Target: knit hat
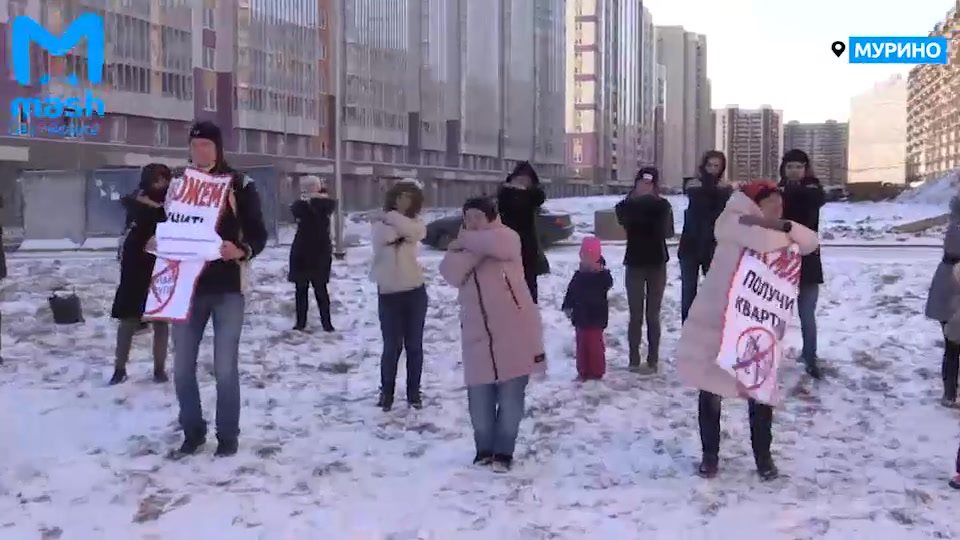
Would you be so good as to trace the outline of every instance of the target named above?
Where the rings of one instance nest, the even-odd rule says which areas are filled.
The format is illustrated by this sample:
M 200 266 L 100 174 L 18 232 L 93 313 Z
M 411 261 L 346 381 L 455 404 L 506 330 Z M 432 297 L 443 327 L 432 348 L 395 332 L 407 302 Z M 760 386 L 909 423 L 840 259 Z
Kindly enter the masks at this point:
M 220 128 L 212 122 L 208 121 L 199 121 L 194 123 L 189 133 L 189 139 L 203 139 L 212 141 L 216 145 L 218 149 L 222 148 L 222 134 Z
M 773 194 L 779 193 L 779 188 L 777 184 L 770 180 L 762 179 L 760 180 L 755 180 L 744 185 L 741 189 L 741 191 L 757 204 Z
M 599 262 L 602 258 L 602 249 L 600 240 L 594 236 L 588 236 L 583 238 L 580 251 L 581 259 L 590 262 Z

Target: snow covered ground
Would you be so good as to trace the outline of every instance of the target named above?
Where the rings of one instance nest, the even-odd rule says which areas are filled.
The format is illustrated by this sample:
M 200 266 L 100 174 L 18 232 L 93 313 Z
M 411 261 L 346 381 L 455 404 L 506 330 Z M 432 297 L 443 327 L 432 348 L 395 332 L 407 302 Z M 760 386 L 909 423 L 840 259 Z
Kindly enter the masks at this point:
M 369 251 L 361 246 L 333 268 L 334 334 L 292 334 L 293 294 L 285 279 L 286 250 L 270 250 L 256 261 L 241 358 L 243 400 L 241 453 L 232 459 L 213 459 L 211 448 L 199 456 L 172 463 L 163 455 L 179 443 L 173 387 L 150 383 L 149 336 L 138 336 L 128 384 L 108 388 L 115 326 L 108 313 L 118 272 L 110 258 L 14 259 L 3 289 L 4 364 L 0 375 L 0 539 L 24 539 L 350 539 L 653 539 L 950 538 L 960 534 L 956 513 L 958 494 L 947 489 L 958 440 L 958 413 L 939 407 L 940 332 L 921 315 L 928 280 L 941 254 L 934 248 L 823 249 L 827 276 L 819 307 L 820 343 L 829 379 L 814 385 L 790 357 L 783 376 L 787 399 L 775 420 L 774 454 L 785 477 L 765 485 L 754 475 L 744 403 L 731 400 L 725 408 L 721 476 L 708 482 L 693 475 L 699 451 L 694 390 L 679 385 L 670 356 L 679 332 L 679 285 L 674 262 L 664 305 L 664 374 L 647 379 L 625 371 L 626 302 L 620 265 L 615 263 L 608 345 L 609 375 L 601 382 L 574 384 L 573 333 L 558 307 L 576 261 L 574 246 L 549 252 L 553 273 L 540 281 L 550 367 L 547 380 L 532 384 L 514 472 L 499 476 L 472 467 L 473 448 L 460 367 L 455 292 L 438 281 L 439 252 L 424 252 L 431 302 L 426 332 L 425 410 L 413 411 L 402 404 L 386 415 L 374 407 L 380 347 L 374 286 L 366 280 Z M 50 290 L 63 285 L 74 287 L 84 301 L 86 324 L 56 328 L 45 305 Z M 213 413 L 210 336 L 203 346 L 201 382 L 206 412 Z M 620 262 L 623 247 L 606 247 L 607 260 Z

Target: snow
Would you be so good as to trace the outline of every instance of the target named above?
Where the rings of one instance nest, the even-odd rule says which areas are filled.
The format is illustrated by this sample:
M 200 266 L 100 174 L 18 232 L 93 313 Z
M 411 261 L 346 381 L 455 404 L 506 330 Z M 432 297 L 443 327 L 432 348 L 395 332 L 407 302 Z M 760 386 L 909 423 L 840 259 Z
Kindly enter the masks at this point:
M 388 414 L 375 407 L 380 346 L 374 285 L 366 280 L 369 247 L 351 248 L 345 261 L 335 263 L 331 288 L 337 334 L 293 334 L 293 290 L 285 280 L 286 249 L 270 249 L 255 262 L 242 345 L 241 451 L 235 458 L 213 459 L 211 441 L 203 454 L 176 462 L 163 455 L 179 444 L 173 386 L 150 383 L 149 334 L 137 337 L 127 384 L 108 388 L 116 326 L 108 315 L 118 272 L 112 257 L 12 257 L 3 290 L 4 364 L 0 371 L 0 537 L 6 539 L 201 538 L 240 540 L 330 538 L 358 539 L 717 538 L 898 538 L 948 538 L 960 533 L 956 518 L 956 494 L 946 488 L 957 448 L 957 413 L 939 407 L 940 330 L 921 313 L 929 278 L 941 256 L 937 248 L 857 249 L 826 247 L 823 252 L 828 282 L 820 293 L 820 346 L 829 379 L 813 385 L 794 361 L 800 331 L 791 329 L 791 348 L 783 377 L 787 398 L 774 423 L 774 454 L 785 477 L 767 485 L 758 481 L 752 461 L 745 404 L 731 399 L 724 408 L 721 476 L 708 482 L 693 475 L 699 455 L 695 391 L 679 385 L 671 358 L 679 331 L 679 276 L 673 261 L 663 309 L 665 370 L 659 377 L 643 378 L 624 370 L 627 316 L 622 267 L 613 264 L 616 286 L 610 295 L 611 323 L 607 332 L 609 372 L 604 381 L 574 384 L 573 334 L 559 308 L 578 250 L 571 246 L 549 251 L 553 273 L 539 282 L 550 368 L 547 380 L 531 384 L 514 472 L 503 476 L 472 468 L 473 447 L 461 372 L 455 291 L 440 282 L 436 270 L 441 254 L 427 250 L 423 255 L 431 301 L 426 331 L 425 410 L 416 412 L 402 404 Z M 50 291 L 68 284 L 83 296 L 86 324 L 57 328 L 45 304 Z M 202 348 L 200 379 L 207 419 L 213 421 L 212 345 L 209 334 Z M 607 261 L 620 262 L 623 246 L 605 246 Z
M 903 193 L 898 197 L 897 201 L 902 203 L 925 204 L 938 205 L 946 209 L 949 200 L 957 194 L 958 187 L 960 187 L 960 171 L 954 171 L 945 175 L 938 179 L 926 182 L 916 188 Z

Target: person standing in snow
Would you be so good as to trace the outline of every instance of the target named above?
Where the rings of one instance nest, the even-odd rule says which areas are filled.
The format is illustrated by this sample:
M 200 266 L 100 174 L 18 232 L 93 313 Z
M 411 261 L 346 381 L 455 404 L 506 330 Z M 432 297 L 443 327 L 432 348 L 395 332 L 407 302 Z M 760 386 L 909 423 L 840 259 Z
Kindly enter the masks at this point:
M 582 381 L 603 379 L 606 369 L 604 331 L 608 325 L 609 311 L 607 295 L 613 284 L 612 277 L 602 256 L 601 242 L 598 238 L 590 236 L 583 239 L 580 251 L 580 267 L 574 274 L 568 286 L 561 308 L 574 325 L 576 336 L 576 361 L 578 380 Z
M 644 320 L 646 316 L 648 351 L 646 362 L 646 373 L 657 373 L 661 332 L 661 307 L 666 286 L 668 254 L 666 240 L 675 236 L 672 206 L 668 200 L 660 196 L 658 188 L 659 172 L 655 167 L 643 167 L 636 175 L 633 189 L 627 197 L 615 206 L 617 220 L 624 229 L 627 239 L 626 251 L 623 262 L 626 268 L 625 282 L 630 316 L 628 330 L 629 356 L 630 370 L 641 371 L 640 353 Z
M 474 464 L 493 467 L 499 473 L 511 469 L 520 423 L 524 414 L 526 388 L 531 374 L 545 372 L 546 360 L 540 314 L 529 290 L 521 284 L 525 280 L 521 240 L 516 232 L 500 223 L 495 205 L 488 197 L 467 200 L 463 207 L 463 227 L 457 239 L 452 242 L 439 267 L 441 276 L 458 290 L 462 339 L 462 360 L 476 451 Z
M 944 248 L 942 260 L 937 267 L 932 279 L 925 308 L 925 316 L 939 322 L 943 331 L 944 341 L 944 349 L 941 366 L 941 372 L 943 384 L 943 394 L 941 403 L 944 407 L 957 408 L 958 386 L 958 378 L 960 378 L 960 334 L 955 341 L 947 335 L 946 323 L 954 316 L 954 301 L 960 294 L 960 286 L 952 276 L 952 270 L 960 261 L 960 194 L 951 198 L 949 220 L 944 239 Z
M 172 176 L 171 170 L 167 166 L 154 163 L 142 168 L 138 193 L 126 205 L 129 224 L 121 249 L 120 264 L 120 282 L 116 291 L 111 312 L 112 317 L 119 320 L 116 342 L 114 372 L 108 384 L 115 385 L 127 380 L 127 366 L 134 336 L 140 329 L 156 258 L 153 254 L 146 252 L 147 243 L 156 233 L 157 224 L 167 220 L 163 205 Z M 153 380 L 159 384 L 169 381 L 165 370 L 170 331 L 168 322 L 151 322 L 154 332 L 153 350 L 154 368 Z
M 543 251 L 538 234 L 537 220 L 540 210 L 546 199 L 539 177 L 531 164 L 525 161 L 518 164 L 498 191 L 497 206 L 502 223 L 513 230 L 520 236 L 525 280 L 534 302 L 538 303 L 538 276 L 548 274 L 550 270 L 549 263 Z
M 8 273 L 5 253 L 5 249 L 3 241 L 3 232 L 2 221 L 0 221 L 0 281 L 6 279 Z M 0 196 L 0 210 L 4 209 L 4 200 L 2 196 Z M 3 358 L 1 353 L 0 356 L 0 365 L 3 365 Z M 2 315 L 0 315 L 0 326 L 2 326 Z M 2 339 L 0 339 L 0 343 L 2 343 Z
M 700 390 L 698 411 L 703 457 L 698 473 L 707 478 L 717 475 L 719 462 L 721 400 L 725 397 L 742 397 L 734 381 L 716 363 L 723 337 L 724 315 L 730 283 L 738 268 L 744 248 L 766 254 L 797 244 L 802 255 L 817 250 L 819 240 L 816 233 L 799 224 L 782 219 L 782 197 L 776 182 L 760 180 L 748 184 L 733 194 L 716 225 L 717 248 L 714 259 L 682 329 L 677 354 L 678 371 L 682 382 Z M 771 454 L 773 407 L 748 399 L 748 406 L 752 447 L 758 472 L 763 480 L 772 480 L 779 475 Z
M 714 233 L 715 222 L 730 198 L 733 189 L 722 180 L 726 167 L 726 157 L 721 151 L 712 150 L 705 153 L 701 161 L 698 178 L 684 182 L 683 191 L 689 201 L 684 214 L 684 221 L 678 248 L 678 256 L 681 274 L 681 320 L 685 321 L 698 290 L 700 274 L 706 274 L 710 267 L 716 245 Z
M 422 409 L 421 382 L 423 366 L 423 338 L 428 302 L 422 267 L 418 261 L 419 245 L 426 235 L 426 227 L 419 217 L 425 199 L 419 181 L 407 179 L 398 182 L 387 191 L 382 215 L 373 222 L 372 231 L 373 256 L 371 278 L 378 286 L 378 311 L 383 343 L 381 362 L 381 384 L 378 406 L 388 412 L 393 406 L 397 373 L 401 354 L 406 350 L 406 388 L 408 405 L 416 409 Z
M 309 301 L 308 294 L 311 284 L 320 314 L 323 329 L 327 332 L 335 331 L 331 320 L 330 299 L 327 287 L 332 269 L 331 214 L 335 211 L 337 201 L 330 197 L 328 192 L 322 181 L 317 176 L 305 176 L 300 179 L 301 199 L 291 204 L 291 212 L 298 225 L 290 251 L 288 280 L 295 284 L 296 320 L 294 330 L 302 331 L 306 329 Z
M 184 434 L 184 441 L 176 455 L 194 455 L 206 442 L 207 427 L 202 411 L 197 375 L 199 348 L 208 323 L 212 318 L 214 330 L 214 371 L 217 392 L 216 411 L 216 425 L 218 444 L 215 455 L 219 457 L 233 456 L 238 450 L 240 406 L 239 347 L 244 319 L 245 301 L 244 289 L 246 265 L 265 248 L 268 235 L 263 218 L 260 198 L 252 178 L 232 168 L 225 160 L 221 130 L 212 122 L 202 121 L 194 124 L 189 132 L 190 166 L 213 175 L 228 175 L 232 178 L 227 201 L 215 230 L 223 240 L 220 259 L 206 264 L 196 283 L 189 320 L 174 324 L 172 330 L 175 352 L 174 381 L 180 409 L 179 422 Z
M 793 149 L 784 154 L 780 167 L 781 180 L 780 185 L 783 195 L 784 219 L 796 222 L 815 232 L 819 232 L 820 210 L 825 204 L 826 198 L 825 192 L 819 180 L 813 176 L 808 155 L 801 150 Z M 817 338 L 816 311 L 820 286 L 824 281 L 820 250 L 802 257 L 802 264 L 797 305 L 803 342 L 801 357 L 809 375 L 818 380 L 822 378 L 817 355 Z

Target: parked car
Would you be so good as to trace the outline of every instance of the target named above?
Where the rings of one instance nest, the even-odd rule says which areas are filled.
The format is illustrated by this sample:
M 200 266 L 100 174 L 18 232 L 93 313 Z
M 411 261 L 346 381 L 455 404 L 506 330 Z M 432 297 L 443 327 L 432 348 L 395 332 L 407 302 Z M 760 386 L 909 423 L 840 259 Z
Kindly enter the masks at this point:
M 548 247 L 569 238 L 574 233 L 574 226 L 569 214 L 551 212 L 541 208 L 539 209 L 537 230 L 540 237 L 540 242 L 543 247 Z M 456 238 L 462 226 L 462 216 L 458 214 L 440 218 L 431 222 L 427 226 L 427 234 L 421 243 L 439 250 L 446 250 L 449 243 Z

